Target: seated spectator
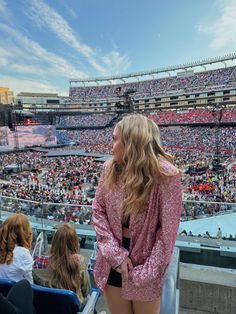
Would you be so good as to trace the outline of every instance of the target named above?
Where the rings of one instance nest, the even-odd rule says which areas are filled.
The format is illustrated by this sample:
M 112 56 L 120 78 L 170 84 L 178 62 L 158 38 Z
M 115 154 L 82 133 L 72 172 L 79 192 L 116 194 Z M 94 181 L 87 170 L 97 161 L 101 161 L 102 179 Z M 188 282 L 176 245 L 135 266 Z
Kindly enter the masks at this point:
M 187 236 L 187 231 L 185 229 L 179 234 L 182 236 Z
M 33 283 L 32 271 L 33 259 L 30 253 L 31 246 L 32 242 L 32 230 L 27 217 L 23 214 L 13 214 L 4 221 L 0 227 L 0 277 L 17 281 L 19 281 L 23 279 L 27 279 L 30 283 Z
M 203 237 L 206 238 L 211 238 L 211 236 L 207 230 Z
M 90 291 L 90 283 L 87 269 L 87 265 L 83 256 L 78 253 L 80 253 L 79 240 L 74 228 L 68 223 L 64 223 L 59 228 L 54 235 L 49 255 L 49 263 L 47 268 L 41 269 L 33 269 L 34 282 L 43 286 L 71 290 L 77 293 L 79 299 L 82 306 L 86 303 L 87 297 Z
M 235 239 L 233 237 L 232 234 L 230 234 L 228 240 L 232 240 L 231 241 Z

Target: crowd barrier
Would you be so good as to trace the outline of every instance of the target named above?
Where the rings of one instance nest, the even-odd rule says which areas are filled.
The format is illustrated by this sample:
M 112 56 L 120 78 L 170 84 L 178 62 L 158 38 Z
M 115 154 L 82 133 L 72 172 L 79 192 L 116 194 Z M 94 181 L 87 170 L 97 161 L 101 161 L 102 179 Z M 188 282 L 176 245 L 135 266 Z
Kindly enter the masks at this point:
M 4 196 L 0 195 L 0 220 L 3 220 L 12 213 L 22 212 L 29 216 L 30 223 L 34 231 L 37 230 L 35 236 L 35 240 L 39 232 L 43 231 L 44 235 L 44 250 L 47 250 L 47 243 L 52 237 L 59 224 L 63 222 L 69 222 L 73 223 L 77 233 L 80 238 L 80 243 L 82 248 L 88 248 L 93 249 L 93 244 L 96 236 L 95 231 L 91 225 L 92 206 L 75 204 L 49 203 L 39 202 Z M 197 201 L 183 200 L 183 209 L 180 221 L 180 223 L 188 221 L 222 215 L 236 213 L 236 203 L 209 202 L 203 201 Z
M 13 213 L 18 212 L 22 212 L 31 217 L 33 222 L 41 223 L 41 227 L 48 226 L 54 226 L 59 223 L 65 221 L 74 223 L 76 225 L 89 225 L 91 221 L 92 209 L 92 205 L 87 205 L 63 203 L 53 203 L 39 202 L 0 195 L 0 216 L 2 211 Z M 236 203 L 216 202 L 201 201 L 187 200 L 183 200 L 183 209 L 181 217 L 181 221 L 184 221 L 193 219 L 211 217 L 209 216 L 236 212 Z

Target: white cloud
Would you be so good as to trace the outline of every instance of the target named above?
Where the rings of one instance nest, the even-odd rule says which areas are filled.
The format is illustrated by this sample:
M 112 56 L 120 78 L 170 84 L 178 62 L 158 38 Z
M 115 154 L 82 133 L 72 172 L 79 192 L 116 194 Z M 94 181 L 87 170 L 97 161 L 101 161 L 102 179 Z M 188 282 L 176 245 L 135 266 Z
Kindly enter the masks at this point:
M 62 51 L 66 56 L 53 52 L 54 46 L 53 44 L 49 50 L 43 47 L 43 37 L 41 36 L 40 43 L 30 37 L 31 30 L 23 28 L 17 21 L 13 15 L 14 11 L 10 11 L 5 0 L 0 0 L 0 38 L 0 79 L 1 85 L 9 86 L 16 94 L 22 91 L 35 92 L 57 92 L 61 94 L 68 95 L 69 86 L 68 81 L 69 78 L 88 78 L 87 72 L 80 69 L 87 67 L 84 63 L 85 59 L 100 75 L 108 75 L 124 73 L 130 65 L 128 58 L 117 51 L 118 47 L 113 47 L 113 51 L 109 52 L 104 55 L 100 50 L 96 50 L 89 46 L 81 42 L 76 34 L 67 22 L 57 12 L 47 5 L 41 0 L 22 0 L 28 3 L 28 14 L 38 26 L 45 27 L 47 31 L 50 30 L 55 36 L 74 49 L 75 55 L 70 52 Z M 62 79 L 65 78 L 65 88 L 64 88 Z M 21 8 L 26 12 L 27 8 Z M 80 61 L 78 55 L 82 56 Z M 78 67 L 73 64 L 79 64 Z
M 10 23 L 12 23 L 13 17 L 12 19 L 12 15 L 10 11 L 7 6 L 7 4 L 5 0 L 0 0 L 0 18 L 7 20 Z
M 85 44 L 81 43 L 79 39 L 76 36 L 74 32 L 65 19 L 52 8 L 40 0 L 30 0 L 28 9 L 27 13 L 30 18 L 36 23 L 42 27 L 46 26 L 59 38 L 68 45 L 84 56 L 91 65 L 99 72 L 103 74 L 105 70 L 97 61 L 94 56 L 96 52 L 92 48 Z
M 56 77 L 56 75 L 61 76 L 68 78 L 75 77 L 86 78 L 87 74 L 81 71 L 79 71 L 65 59 L 59 56 L 54 53 L 48 51 L 42 47 L 36 42 L 30 39 L 15 29 L 4 24 L 0 23 L 0 29 L 3 31 L 8 33 L 16 42 L 18 49 L 19 53 L 22 58 L 22 51 L 24 55 L 22 59 L 28 61 L 30 65 L 34 64 L 41 67 L 47 67 L 47 73 L 53 73 Z M 18 55 L 14 55 L 14 59 L 17 60 L 18 65 L 23 60 L 20 58 L 18 58 Z M 14 50 L 17 50 L 16 46 Z M 5 46 L 5 51 L 7 48 Z M 37 74 L 37 72 L 34 73 Z
M 7 13 L 6 2 L 4 0 L 0 0 L 0 14 L 2 15 L 3 13 L 3 15 Z
M 69 3 L 68 5 L 68 0 L 62 1 L 64 0 L 62 0 L 60 1 L 65 8 L 68 13 L 71 17 L 75 19 L 76 18 L 78 18 L 76 11 L 71 8 L 70 5 Z
M 21 78 L 19 79 L 14 77 L 8 76 L 2 77 L 0 76 L 1 85 L 9 87 L 10 89 L 14 91 L 15 95 L 16 95 L 20 92 L 31 92 L 52 93 L 62 93 L 65 95 L 69 95 L 67 94 L 69 93 L 64 90 L 60 90 L 57 86 L 52 85 L 49 81 L 42 81 L 25 79 Z
M 127 61 L 127 57 L 120 55 L 120 53 L 116 51 L 114 53 L 113 51 L 102 57 L 98 56 L 98 52 L 90 46 L 86 44 L 81 42 L 77 35 L 64 18 L 51 7 L 43 2 L 42 0 L 30 0 L 28 8 L 25 13 L 40 27 L 46 27 L 52 31 L 57 37 L 81 55 L 86 58 L 87 62 L 101 75 L 113 74 L 118 71 L 118 63 L 120 66 L 119 72 L 124 72 L 128 68 L 129 64 Z M 108 63 L 107 57 L 110 61 Z
M 10 57 L 12 54 L 11 49 L 6 49 L 2 46 L 4 46 L 2 42 L 1 41 L 0 53 L 0 57 Z
M 127 57 L 123 56 L 120 55 L 119 52 L 115 51 L 113 51 L 103 57 L 102 58 L 102 59 L 104 63 L 109 68 L 107 69 L 113 68 L 113 74 L 121 74 L 121 69 L 123 73 L 124 72 L 127 70 L 130 65 L 130 63 Z
M 33 74 L 37 73 L 37 75 L 46 75 L 48 74 L 48 70 L 45 68 L 43 69 L 42 67 L 38 66 L 34 66 L 26 64 L 22 64 L 15 63 L 11 64 L 11 70 L 18 73 L 25 74 Z
M 198 31 L 204 33 L 208 34 L 213 37 L 210 42 L 210 47 L 214 49 L 227 48 L 231 51 L 236 49 L 236 0 L 229 0 L 227 1 L 219 1 L 216 3 L 219 11 L 219 17 L 214 20 L 209 21 L 200 23 L 198 27 Z
M 0 56 L 0 66 L 7 66 L 8 64 L 8 62 L 6 58 Z

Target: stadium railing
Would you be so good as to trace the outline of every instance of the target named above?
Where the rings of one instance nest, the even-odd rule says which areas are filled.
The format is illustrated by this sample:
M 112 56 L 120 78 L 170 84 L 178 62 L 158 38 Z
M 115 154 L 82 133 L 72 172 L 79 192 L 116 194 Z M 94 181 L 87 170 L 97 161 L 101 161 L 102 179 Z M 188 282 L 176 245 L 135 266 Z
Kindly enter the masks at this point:
M 13 213 L 22 212 L 29 216 L 29 219 L 32 227 L 35 232 L 35 242 L 39 233 L 43 232 L 44 236 L 43 241 L 43 251 L 47 250 L 48 241 L 52 236 L 60 223 L 67 221 L 74 223 L 76 231 L 81 241 L 81 248 L 85 247 L 93 249 L 93 245 L 96 235 L 94 230 L 90 223 L 92 214 L 92 206 L 75 204 L 49 203 L 39 202 L 5 196 L 0 195 L 0 220 L 4 220 Z M 209 202 L 205 201 L 201 201 L 183 200 L 183 212 L 181 216 L 180 223 L 193 220 L 226 214 L 231 214 L 236 212 L 236 203 Z M 180 227 L 179 234 L 181 229 Z
M 75 225 L 87 225 L 89 224 L 92 212 L 92 206 L 90 205 L 62 203 L 40 202 L 16 198 L 15 197 L 3 196 L 0 193 L 0 219 L 2 212 L 7 212 L 11 213 L 22 212 L 29 216 L 31 216 L 32 222 L 36 222 L 42 226 L 52 226 L 63 221 L 71 221 L 75 223 Z M 220 215 L 226 213 L 231 213 L 236 212 L 236 203 L 216 202 L 187 200 L 183 200 L 183 211 L 181 221 L 189 220 L 198 218 L 209 217 L 213 215 Z

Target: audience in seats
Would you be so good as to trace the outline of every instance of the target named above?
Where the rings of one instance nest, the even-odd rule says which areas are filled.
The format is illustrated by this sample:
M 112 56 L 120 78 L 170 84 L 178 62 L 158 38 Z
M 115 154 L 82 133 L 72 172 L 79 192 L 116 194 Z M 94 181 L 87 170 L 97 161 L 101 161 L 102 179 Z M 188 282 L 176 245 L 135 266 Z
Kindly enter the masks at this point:
M 119 96 L 122 96 L 126 91 L 132 89 L 136 92 L 133 94 L 134 100 L 145 99 L 167 96 L 173 96 L 186 94 L 188 95 L 196 93 L 198 94 L 210 92 L 220 89 L 230 89 L 234 84 L 236 77 L 236 66 L 231 66 L 233 67 L 222 68 L 200 72 L 193 73 L 192 75 L 186 76 L 178 76 L 164 77 L 156 79 L 134 82 L 132 82 L 121 84 L 116 84 L 93 86 L 74 86 L 70 87 L 70 97 L 73 102 L 94 103 L 105 103 L 109 101 L 115 102 L 119 100 Z M 116 91 L 119 87 L 119 93 Z M 190 96 L 188 99 L 191 100 Z
M 206 109 L 201 108 L 199 109 L 186 109 L 182 111 L 175 110 L 144 113 L 147 117 L 154 121 L 159 125 L 174 124 L 182 124 L 209 123 L 214 123 L 218 122 L 220 112 L 213 109 Z M 94 131 L 90 129 L 99 126 L 105 128 L 109 123 L 116 118 L 115 115 L 103 114 L 84 114 L 82 115 L 80 114 L 73 116 L 70 115 L 58 117 L 57 126 L 66 128 L 71 126 L 87 128 L 91 130 L 80 130 L 78 133 L 82 135 L 90 132 L 93 133 Z M 236 122 L 236 109 L 226 108 L 222 108 L 222 115 L 221 122 Z M 83 138 L 81 135 L 80 143 Z M 97 129 L 94 134 L 96 136 Z M 97 133 L 101 133 L 101 129 L 100 131 Z M 70 133 L 74 133 L 71 130 Z
M 89 113 L 89 114 L 66 115 L 60 116 L 57 117 L 56 125 L 60 127 L 69 127 L 73 126 L 78 127 L 96 127 L 101 126 L 105 127 L 108 124 L 115 118 L 115 114 L 93 114 Z
M 68 223 L 63 223 L 59 228 L 54 235 L 51 248 L 50 250 L 48 267 L 43 269 L 33 269 L 34 282 L 43 286 L 71 290 L 77 293 L 79 299 L 82 305 L 86 303 L 88 295 L 90 291 L 90 282 L 87 270 L 87 264 L 84 257 L 80 253 L 79 239 L 72 225 Z
M 220 111 L 216 112 L 212 109 L 191 109 L 193 110 L 176 111 L 178 110 L 172 111 L 166 111 L 164 112 L 160 111 L 153 113 L 146 114 L 148 117 L 160 125 L 171 124 L 184 124 L 189 125 L 187 124 L 204 123 L 214 123 L 218 122 L 219 118 L 219 112 Z M 234 122 L 236 119 L 236 109 L 230 109 L 222 108 L 222 122 Z
M 29 223 L 27 216 L 23 214 L 13 214 L 4 221 L 0 227 L 0 278 L 4 278 L 19 281 L 23 279 L 27 279 L 31 283 L 33 283 L 32 270 L 33 260 L 30 252 L 32 241 L 32 230 Z

